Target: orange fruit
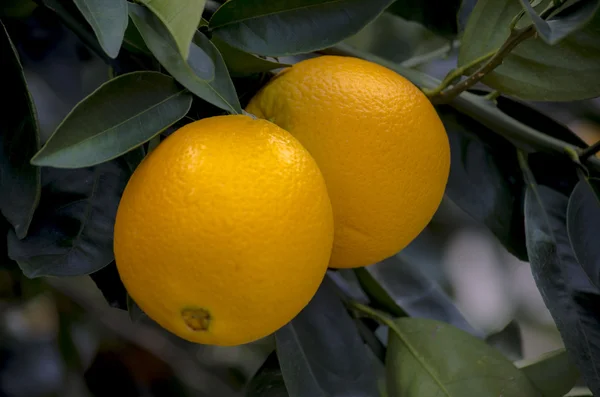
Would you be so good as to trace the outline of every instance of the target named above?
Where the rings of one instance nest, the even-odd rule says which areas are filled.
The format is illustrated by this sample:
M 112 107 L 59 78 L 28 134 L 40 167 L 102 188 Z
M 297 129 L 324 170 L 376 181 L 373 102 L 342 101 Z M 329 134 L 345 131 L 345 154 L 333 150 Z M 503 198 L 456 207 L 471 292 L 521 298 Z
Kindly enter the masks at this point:
M 290 134 L 270 122 L 243 115 L 229 115 L 207 118 L 185 125 L 167 138 L 143 160 L 130 179 L 119 204 L 114 233 L 114 251 L 119 274 L 129 294 L 145 313 L 163 327 L 182 338 L 193 342 L 216 345 L 238 345 L 254 341 L 272 333 L 294 318 L 314 295 L 326 272 L 333 242 L 333 215 L 324 180 L 313 158 Z
M 334 213 L 335 236 L 330 268 L 350 268 L 370 265 L 395 254 L 404 248 L 426 227 L 441 203 L 449 175 L 450 157 L 449 141 L 442 122 L 427 97 L 409 81 L 391 70 L 371 62 L 350 57 L 332 56 L 322 56 L 302 61 L 280 72 L 251 99 L 246 110 L 257 117 L 271 120 L 295 136 L 313 156 L 325 178 Z

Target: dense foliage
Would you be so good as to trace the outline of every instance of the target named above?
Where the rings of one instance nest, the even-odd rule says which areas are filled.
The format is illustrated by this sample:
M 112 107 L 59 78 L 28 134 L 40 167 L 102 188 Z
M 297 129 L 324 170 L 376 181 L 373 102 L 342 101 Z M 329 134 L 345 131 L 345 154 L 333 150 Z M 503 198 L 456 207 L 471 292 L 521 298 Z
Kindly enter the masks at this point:
M 229 0 L 223 4 L 202 0 L 42 0 L 35 2 L 10 0 L 1 4 L 0 63 L 4 78 L 3 91 L 7 104 L 0 107 L 0 202 L 6 246 L 1 264 L 30 278 L 91 275 L 111 305 L 130 311 L 134 319 L 141 315 L 114 274 L 112 236 L 115 213 L 127 180 L 145 155 L 175 128 L 191 121 L 218 114 L 240 113 L 253 93 L 293 55 L 337 54 L 360 57 L 387 66 L 422 88 L 436 106 L 449 134 L 453 158 L 446 197 L 491 231 L 510 254 L 529 263 L 538 288 L 560 332 L 565 348 L 531 362 L 513 362 L 490 343 L 492 337 L 470 326 L 444 290 L 423 273 L 419 262 L 400 256 L 353 271 L 331 271 L 312 302 L 294 320 L 275 333 L 276 349 L 246 387 L 246 396 L 292 397 L 341 396 L 565 396 L 581 377 L 594 395 L 600 395 L 600 167 L 596 145 L 590 147 L 563 125 L 529 106 L 526 101 L 572 102 L 600 96 L 600 0 L 459 0 L 446 1 L 424 0 Z M 110 67 L 110 79 L 77 104 L 48 138 L 40 136 L 38 116 L 13 38 L 23 29 L 23 20 L 34 11 L 52 13 Z M 350 39 L 385 16 L 417 22 L 460 48 L 457 65 L 442 82 L 412 66 L 428 60 L 400 62 L 349 45 Z M 444 53 L 436 49 L 429 60 Z

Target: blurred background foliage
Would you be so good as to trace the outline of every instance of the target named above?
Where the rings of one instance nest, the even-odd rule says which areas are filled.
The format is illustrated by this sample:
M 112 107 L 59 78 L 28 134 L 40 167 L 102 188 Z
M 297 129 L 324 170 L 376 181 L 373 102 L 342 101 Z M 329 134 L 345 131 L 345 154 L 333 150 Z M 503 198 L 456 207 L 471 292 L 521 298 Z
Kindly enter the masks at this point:
M 262 391 L 260 379 L 247 384 L 260 367 L 267 368 L 261 375 L 272 380 L 281 378 L 280 372 L 268 370 L 277 367 L 271 337 L 245 346 L 226 348 L 195 345 L 174 337 L 142 315 L 132 322 L 126 309 L 126 292 L 119 288 L 100 291 L 95 284 L 109 284 L 119 278 L 112 266 L 84 277 L 26 279 L 15 263 L 0 263 L 0 397 L 78 397 L 120 395 L 131 396 L 242 396 L 251 391 L 267 396 L 279 396 L 276 386 Z M 527 264 L 508 254 L 487 229 L 475 222 L 446 198 L 431 224 L 400 256 L 419 264 L 422 271 L 450 294 L 471 325 L 488 335 L 488 341 L 513 360 L 528 359 L 562 346 L 561 339 L 536 287 Z M 29 1 L 4 0 L 2 17 L 21 57 L 27 81 L 37 107 L 43 142 L 75 104 L 108 79 L 111 73 L 107 65 L 92 52 L 48 10 Z M 345 43 L 395 62 L 419 69 L 441 79 L 456 63 L 458 49 L 457 32 L 462 19 L 447 18 L 459 9 L 459 1 L 439 1 L 439 6 L 424 11 L 418 0 L 392 5 L 389 10 Z M 589 144 L 600 140 L 600 100 L 531 104 L 570 128 Z M 243 103 L 259 87 L 265 76 L 257 75 L 234 79 Z M 281 58 L 280 62 L 293 62 L 303 57 Z

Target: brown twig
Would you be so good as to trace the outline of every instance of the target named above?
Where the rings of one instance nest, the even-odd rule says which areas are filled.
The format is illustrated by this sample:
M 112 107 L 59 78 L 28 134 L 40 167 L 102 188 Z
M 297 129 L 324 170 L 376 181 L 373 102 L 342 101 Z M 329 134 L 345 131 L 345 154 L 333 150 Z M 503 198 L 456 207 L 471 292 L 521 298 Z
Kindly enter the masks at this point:
M 512 30 L 509 37 L 495 54 L 483 65 L 468 77 L 457 84 L 430 97 L 432 104 L 442 104 L 447 103 L 457 96 L 471 87 L 481 80 L 486 75 L 492 71 L 503 62 L 504 58 L 518 45 L 525 40 L 534 36 L 536 31 L 533 25 L 528 26 L 520 29 Z

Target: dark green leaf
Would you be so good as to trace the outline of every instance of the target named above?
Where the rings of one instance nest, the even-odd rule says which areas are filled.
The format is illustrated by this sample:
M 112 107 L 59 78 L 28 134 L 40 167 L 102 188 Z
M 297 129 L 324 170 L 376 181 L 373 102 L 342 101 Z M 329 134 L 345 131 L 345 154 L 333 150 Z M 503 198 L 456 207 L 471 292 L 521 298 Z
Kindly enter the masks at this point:
M 410 21 L 418 22 L 430 30 L 443 36 L 452 37 L 456 35 L 458 31 L 458 19 L 449 16 L 456 16 L 461 6 L 461 0 L 396 0 L 387 10 L 392 13 Z
M 140 2 L 150 9 L 165 26 L 169 36 L 173 38 L 179 53 L 182 55 L 183 59 L 187 59 L 190 54 L 190 46 L 193 37 L 200 23 L 206 0 L 141 0 Z
M 463 32 L 465 29 L 471 14 L 478 0 L 462 0 L 461 5 L 457 14 L 457 18 L 458 28 L 459 32 Z
M 146 45 L 143 38 L 140 33 L 138 29 L 132 21 L 130 21 L 127 26 L 124 36 L 123 42 L 123 46 L 129 50 L 129 51 L 139 53 L 151 55 L 151 52 Z
M 528 378 L 533 385 L 541 392 L 543 397 L 562 397 L 574 387 L 576 382 L 580 375 L 576 367 L 572 364 L 571 359 L 565 349 L 561 348 L 542 355 L 534 359 L 520 361 L 515 364 Z
M 80 168 L 99 164 L 117 157 L 143 144 L 177 121 L 184 117 L 189 110 L 192 102 L 192 95 L 171 77 L 157 72 L 142 71 L 122 75 L 105 83 L 78 104 L 65 118 L 42 148 L 32 159 L 33 164 L 41 166 L 50 166 L 60 168 Z
M 511 361 L 520 360 L 523 356 L 523 344 L 521 332 L 518 322 L 513 320 L 502 330 L 486 337 L 486 342 L 500 351 Z
M 596 394 L 600 392 L 600 374 L 598 370 L 600 363 L 600 291 L 593 286 L 575 258 L 567 236 L 566 216 L 568 197 L 562 193 L 549 187 L 532 183 L 527 188 L 525 196 L 525 221 L 528 249 L 532 272 L 537 286 L 555 322 L 567 349 L 583 376 L 587 384 Z
M 447 196 L 462 209 L 477 221 L 485 224 L 511 254 L 522 260 L 527 260 L 523 225 L 522 204 L 523 180 L 516 157 L 516 150 L 512 144 L 489 129 L 470 118 L 448 107 L 439 106 L 438 111 L 449 136 L 452 160 L 449 179 L 446 189 Z
M 230 0 L 220 7 L 212 17 L 209 25 L 220 38 L 236 48 L 259 55 L 280 56 L 311 52 L 331 46 L 357 33 L 386 9 L 394 0 L 282 0 L 274 1 L 252 0 Z
M 214 34 L 211 40 L 220 52 L 229 71 L 234 76 L 243 76 L 251 74 L 269 71 L 274 69 L 286 67 L 290 65 L 264 59 L 231 46 Z
M 536 397 L 540 395 L 523 373 L 498 351 L 481 340 L 461 330 L 442 322 L 429 319 L 411 318 L 400 318 L 395 321 L 389 332 L 388 353 L 386 361 L 388 396 L 418 397 L 429 396 L 463 397 L 467 396 L 490 397 Z
M 587 275 L 596 286 L 600 288 L 600 200 L 597 193 L 600 192 L 600 179 L 593 178 L 587 181 L 583 180 L 578 183 L 572 193 L 569 200 L 567 215 L 567 224 L 569 239 L 575 255 Z
M 10 257 L 18 262 L 25 275 L 30 278 L 45 276 L 64 276 L 85 275 L 99 270 L 113 261 L 113 230 L 116 213 L 120 199 L 131 173 L 127 157 L 136 155 L 137 149 L 122 157 L 93 167 L 70 170 L 51 168 L 42 168 L 42 196 L 28 235 L 25 239 L 19 240 L 13 232 L 8 235 L 8 248 Z
M 570 34 L 580 29 L 588 23 L 600 7 L 600 1 L 596 0 L 580 0 L 572 3 L 567 7 L 563 8 L 557 13 L 551 16 L 545 20 L 540 17 L 530 2 L 530 0 L 520 0 L 522 5 L 532 20 L 539 36 L 548 44 L 553 45 L 557 43 Z
M 317 397 L 340 396 L 378 396 L 377 378 L 366 349 L 352 319 L 335 291 L 333 281 L 326 277 L 313 299 L 292 321 L 275 333 L 278 355 L 284 379 L 290 397 Z
M 127 308 L 130 318 L 132 322 L 137 322 L 141 321 L 144 317 L 148 317 L 146 315 L 133 299 L 129 294 L 127 294 L 126 301 Z
M 190 46 L 190 53 L 187 61 L 183 59 L 176 49 L 174 43 L 170 40 L 163 24 L 151 13 L 143 7 L 135 4 L 129 4 L 130 15 L 148 47 L 156 58 L 175 79 L 197 96 L 216 106 L 232 113 L 241 113 L 241 107 L 226 67 L 219 52 L 210 41 L 202 34 L 197 32 L 194 37 L 194 41 Z
M 499 96 L 496 100 L 498 109 L 522 123 L 532 128 L 543 132 L 548 135 L 566 142 L 578 147 L 583 148 L 588 146 L 584 140 L 583 140 L 565 125 L 552 117 L 536 109 L 524 101 L 510 98 L 503 96 Z
M 0 21 L 0 67 L 3 77 L 3 95 L 10 104 L 0 107 L 0 211 L 11 224 L 15 231 L 18 238 L 23 238 L 27 234 L 34 212 L 39 200 L 40 190 L 40 169 L 29 163 L 29 159 L 39 148 L 39 129 L 35 105 L 29 92 L 18 54 L 3 24 Z
M 444 292 L 438 284 L 426 276 L 415 263 L 403 259 L 398 256 L 393 256 L 379 263 L 354 270 L 363 289 L 373 302 L 396 317 L 405 316 L 436 319 L 453 325 L 463 330 L 479 337 L 483 337 L 482 332 L 474 329 L 467 321 L 448 295 Z
M 99 42 L 106 54 L 112 58 L 116 58 L 122 45 L 124 34 L 128 24 L 127 0 L 112 0 L 108 2 L 104 0 L 73 0 L 94 31 Z
M 115 261 L 113 261 L 107 266 L 89 275 L 103 295 L 108 304 L 112 307 L 127 310 L 127 292 L 121 280 Z
M 600 95 L 600 81 L 597 77 L 600 73 L 600 13 L 596 13 L 593 19 L 582 29 L 570 35 L 554 45 L 550 45 L 540 39 L 530 39 L 520 44 L 504 59 L 502 64 L 481 81 L 500 92 L 526 100 L 547 101 L 570 101 L 595 97 Z M 483 55 L 499 48 L 509 35 L 509 24 L 513 18 L 522 8 L 517 0 L 479 0 L 471 15 L 462 40 L 458 61 L 459 65 L 464 65 Z M 521 19 L 519 26 L 529 23 L 530 19 L 526 16 Z M 550 0 L 545 0 L 539 7 L 544 8 Z
M 263 364 L 254 375 L 246 387 L 245 393 L 245 397 L 288 397 L 289 395 L 286 388 L 275 350 L 267 358 Z

